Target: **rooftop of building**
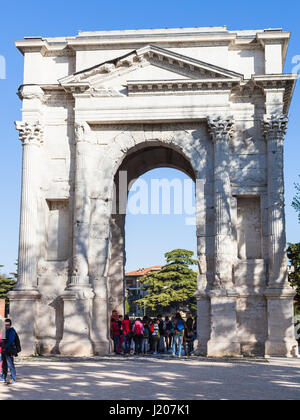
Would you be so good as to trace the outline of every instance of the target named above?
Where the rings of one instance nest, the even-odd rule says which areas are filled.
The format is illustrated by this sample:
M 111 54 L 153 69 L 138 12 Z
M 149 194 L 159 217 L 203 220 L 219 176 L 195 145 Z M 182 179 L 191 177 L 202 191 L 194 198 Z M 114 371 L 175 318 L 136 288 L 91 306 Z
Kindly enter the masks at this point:
M 131 272 L 125 273 L 126 277 L 131 277 L 135 276 L 138 277 L 143 276 L 149 273 L 149 272 L 161 270 L 162 266 L 150 266 L 152 267 L 145 268 L 141 268 L 137 270 Z

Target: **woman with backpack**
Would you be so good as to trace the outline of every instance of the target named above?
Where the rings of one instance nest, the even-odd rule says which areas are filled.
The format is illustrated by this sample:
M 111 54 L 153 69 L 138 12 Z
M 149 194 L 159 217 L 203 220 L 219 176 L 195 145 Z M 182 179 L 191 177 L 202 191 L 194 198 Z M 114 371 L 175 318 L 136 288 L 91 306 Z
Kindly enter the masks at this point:
M 142 346 L 144 329 L 143 323 L 142 323 L 140 318 L 137 318 L 133 326 L 133 327 L 132 331 L 134 335 L 135 347 L 135 354 L 141 354 L 142 350 Z
M 172 352 L 171 356 L 175 357 L 176 351 L 176 347 L 177 345 L 178 354 L 178 358 L 180 358 L 181 357 L 183 340 L 184 338 L 185 324 L 180 314 L 181 313 L 177 313 L 175 317 L 174 335 L 173 342 Z

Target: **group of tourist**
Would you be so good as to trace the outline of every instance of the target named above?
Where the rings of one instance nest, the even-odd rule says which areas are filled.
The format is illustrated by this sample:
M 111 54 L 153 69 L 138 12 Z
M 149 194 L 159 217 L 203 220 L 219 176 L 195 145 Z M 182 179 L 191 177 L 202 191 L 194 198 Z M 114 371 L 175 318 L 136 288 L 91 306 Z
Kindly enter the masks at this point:
M 164 319 L 160 314 L 155 318 L 144 317 L 142 318 L 130 319 L 128 315 L 122 316 L 115 309 L 112 313 L 110 321 L 110 334 L 113 344 L 115 353 L 127 355 L 131 354 L 144 355 L 148 354 L 171 353 L 171 356 L 193 355 L 194 349 L 194 341 L 197 335 L 197 319 L 193 317 L 191 313 L 187 313 L 187 317 L 185 321 L 179 312 L 170 318 L 167 315 Z

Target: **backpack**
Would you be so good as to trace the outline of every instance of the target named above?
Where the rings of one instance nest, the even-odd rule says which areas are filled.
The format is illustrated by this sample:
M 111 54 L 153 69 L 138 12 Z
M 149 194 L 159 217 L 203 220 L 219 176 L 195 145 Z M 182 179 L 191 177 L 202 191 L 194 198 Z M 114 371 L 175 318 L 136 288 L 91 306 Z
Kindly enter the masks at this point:
M 12 328 L 15 334 L 15 338 L 13 343 L 7 348 L 7 353 L 10 355 L 17 357 L 19 355 L 17 354 L 21 352 L 21 346 L 19 337 L 15 330 Z
M 170 321 L 169 320 L 168 327 L 168 329 L 171 335 L 172 334 L 174 333 L 174 322 Z
M 16 347 L 17 353 L 20 353 L 22 351 L 21 346 L 20 340 L 18 335 L 17 332 L 15 332 L 16 336 L 15 335 L 15 340 L 14 342 Z
M 148 324 L 144 325 L 144 330 L 143 337 L 145 338 L 149 338 L 149 334 L 150 334 L 148 325 L 146 325 Z
M 135 335 L 140 335 L 141 333 L 141 327 L 140 323 L 136 323 L 134 329 Z
M 178 332 L 182 332 L 184 329 L 184 324 L 182 320 L 180 318 L 177 322 L 176 327 L 176 329 Z
M 159 336 L 159 327 L 157 323 L 154 323 L 153 326 L 153 334 L 151 335 L 155 336 Z

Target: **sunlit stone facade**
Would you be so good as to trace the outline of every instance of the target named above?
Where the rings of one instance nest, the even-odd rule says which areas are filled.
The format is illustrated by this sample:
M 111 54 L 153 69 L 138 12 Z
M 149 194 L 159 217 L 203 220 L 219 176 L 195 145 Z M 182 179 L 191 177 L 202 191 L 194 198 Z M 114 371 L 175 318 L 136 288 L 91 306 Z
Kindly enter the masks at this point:
M 283 147 L 288 119 L 287 115 L 296 80 L 296 75 L 282 73 L 290 34 L 279 30 L 229 31 L 224 27 L 206 28 L 95 32 L 80 32 L 78 36 L 59 38 L 27 38 L 16 43 L 25 60 L 24 82 L 18 91 L 23 103 L 23 121 L 16 124 L 23 147 L 23 166 L 18 285 L 10 295 L 12 318 L 22 336 L 24 352 L 30 354 L 37 350 L 43 354 L 89 355 L 110 353 L 109 314 L 113 308 L 124 311 L 124 271 L 125 251 L 124 228 L 126 203 L 118 199 L 131 181 L 152 168 L 169 166 L 183 171 L 203 187 L 196 189 L 196 227 L 199 270 L 197 297 L 198 303 L 198 353 L 210 356 L 239 355 L 294 356 L 298 353 L 292 325 L 294 292 L 288 285 L 286 268 L 283 167 Z M 120 172 L 126 173 L 125 185 L 118 181 Z

